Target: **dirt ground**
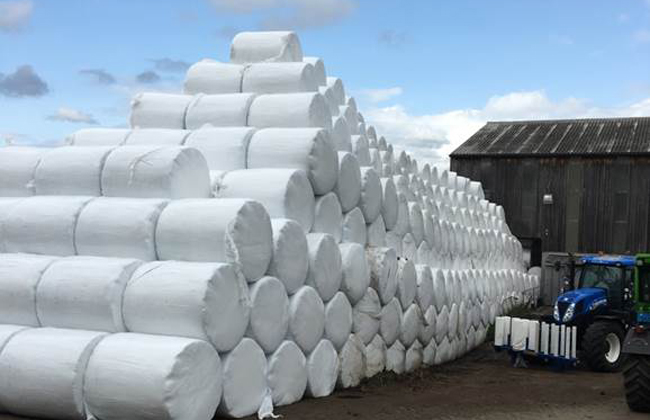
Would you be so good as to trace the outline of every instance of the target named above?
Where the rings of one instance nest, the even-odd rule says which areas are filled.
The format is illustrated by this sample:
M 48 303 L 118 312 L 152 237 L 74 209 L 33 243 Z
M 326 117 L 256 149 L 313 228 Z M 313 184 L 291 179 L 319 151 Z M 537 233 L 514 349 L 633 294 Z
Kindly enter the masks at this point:
M 575 420 L 580 419 L 598 420 L 649 419 L 647 415 L 630 413 L 624 401 L 621 374 L 597 374 L 582 369 L 560 373 L 538 366 L 521 369 L 510 368 L 508 357 L 504 354 L 496 354 L 489 345 L 484 345 L 458 361 L 444 366 L 422 370 L 416 374 L 403 376 L 385 375 L 375 378 L 359 388 L 335 394 L 325 399 L 309 400 L 275 410 L 286 419 L 332 420 L 433 419 L 455 420 L 460 419 L 494 420 L 509 419 L 526 420 L 549 419 Z M 15 417 L 0 415 L 0 420 L 19 420 Z

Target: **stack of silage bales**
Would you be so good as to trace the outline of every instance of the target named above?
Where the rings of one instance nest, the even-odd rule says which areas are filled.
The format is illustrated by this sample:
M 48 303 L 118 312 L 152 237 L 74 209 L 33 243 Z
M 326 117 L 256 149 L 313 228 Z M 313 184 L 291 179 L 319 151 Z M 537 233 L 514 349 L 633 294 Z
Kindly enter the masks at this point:
M 183 94 L 144 93 L 133 99 L 130 129 L 84 129 L 70 136 L 69 146 L 52 149 L 7 147 L 0 149 L 0 253 L 0 344 L 0 409 L 21 415 L 74 418 L 92 415 L 99 419 L 209 419 L 217 409 L 222 416 L 243 417 L 268 407 L 331 394 L 336 387 L 349 388 L 384 370 L 400 373 L 453 360 L 480 344 L 494 318 L 539 289 L 537 278 L 524 273 L 521 244 L 510 234 L 502 208 L 484 199 L 481 183 L 418 163 L 405 152 L 398 152 L 366 122 L 339 78 L 327 77 L 322 59 L 304 57 L 297 35 L 289 32 L 240 33 L 233 39 L 230 64 L 205 59 L 189 68 Z

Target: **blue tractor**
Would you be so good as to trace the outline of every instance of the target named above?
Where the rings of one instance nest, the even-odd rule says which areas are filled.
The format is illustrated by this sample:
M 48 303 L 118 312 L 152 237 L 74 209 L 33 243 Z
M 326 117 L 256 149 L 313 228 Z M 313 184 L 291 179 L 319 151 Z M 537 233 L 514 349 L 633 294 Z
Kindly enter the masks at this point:
M 626 355 L 621 351 L 627 329 L 632 322 L 634 303 L 633 295 L 634 273 L 637 259 L 633 256 L 603 255 L 581 255 L 570 260 L 570 274 L 566 277 L 564 290 L 557 299 L 554 307 L 553 322 L 570 326 L 577 326 L 579 359 L 594 371 L 613 372 L 621 370 Z

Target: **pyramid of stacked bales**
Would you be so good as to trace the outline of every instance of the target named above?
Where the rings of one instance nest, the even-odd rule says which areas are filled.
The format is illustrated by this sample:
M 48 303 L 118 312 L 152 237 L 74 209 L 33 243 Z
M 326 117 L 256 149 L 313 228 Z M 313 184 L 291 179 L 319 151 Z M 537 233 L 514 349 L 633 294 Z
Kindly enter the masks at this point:
M 54 419 L 81 419 L 92 416 L 100 420 L 151 419 L 208 420 L 215 415 L 241 417 L 311 397 L 323 397 L 385 370 L 401 373 L 454 360 L 483 342 L 492 320 L 521 299 L 534 299 L 539 289 L 538 279 L 524 272 L 521 245 L 509 231 L 502 208 L 484 199 L 481 183 L 419 163 L 405 152 L 399 153 L 366 122 L 339 78 L 326 76 L 323 60 L 304 56 L 297 36 L 290 32 L 246 32 L 233 38 L 230 64 L 205 59 L 188 69 L 183 94 L 143 93 L 132 100 L 131 129 L 85 129 L 72 134 L 66 146 L 51 148 L 3 147 L 0 154 L 0 412 Z

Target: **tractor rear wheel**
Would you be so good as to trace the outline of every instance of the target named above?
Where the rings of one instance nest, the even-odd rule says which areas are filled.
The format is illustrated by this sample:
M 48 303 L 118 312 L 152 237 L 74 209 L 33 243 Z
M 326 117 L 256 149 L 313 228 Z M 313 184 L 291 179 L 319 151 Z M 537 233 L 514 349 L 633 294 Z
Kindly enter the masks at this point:
M 643 412 L 650 412 L 650 357 L 642 355 L 629 355 L 623 370 L 625 391 L 627 403 L 629 407 L 632 411 Z
M 616 372 L 620 370 L 626 356 L 622 352 L 622 346 L 625 332 L 623 326 L 617 322 L 609 321 L 597 321 L 590 325 L 585 332 L 582 342 L 583 357 L 590 369 L 594 371 L 607 372 Z

